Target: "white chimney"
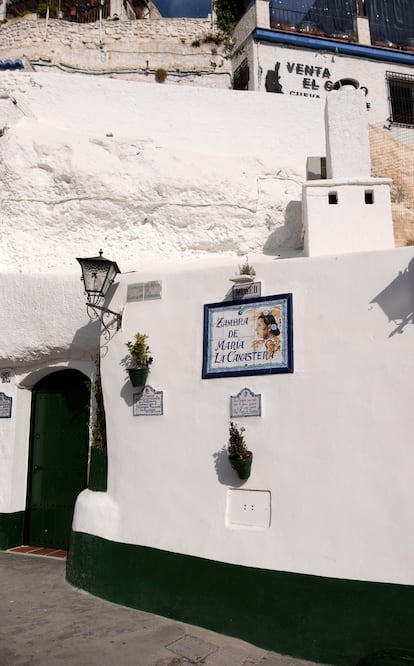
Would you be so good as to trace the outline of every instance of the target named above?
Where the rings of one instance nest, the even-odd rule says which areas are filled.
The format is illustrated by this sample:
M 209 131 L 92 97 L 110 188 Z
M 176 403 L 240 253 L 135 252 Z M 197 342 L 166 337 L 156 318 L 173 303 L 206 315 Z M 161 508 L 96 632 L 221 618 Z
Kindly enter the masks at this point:
M 327 97 L 325 111 L 326 149 L 326 179 L 309 180 L 303 185 L 302 210 L 306 256 L 316 256 L 389 249 L 394 247 L 393 229 L 389 179 L 371 177 L 371 169 L 367 111 L 364 96 L 356 80 L 344 79 L 335 84 L 335 88 Z
M 327 96 L 325 110 L 326 154 L 326 164 L 327 178 L 333 179 L 347 177 L 371 177 L 371 167 L 367 115 L 364 92 L 356 87 L 360 84 L 352 79 L 344 79 L 336 84 L 337 89 Z

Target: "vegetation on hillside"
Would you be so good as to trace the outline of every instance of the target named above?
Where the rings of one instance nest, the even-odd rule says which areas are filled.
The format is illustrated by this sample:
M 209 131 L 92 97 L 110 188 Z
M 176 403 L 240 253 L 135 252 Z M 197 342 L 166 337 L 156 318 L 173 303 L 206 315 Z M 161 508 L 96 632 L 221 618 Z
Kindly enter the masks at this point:
M 229 35 L 232 33 L 235 25 L 243 15 L 250 1 L 251 0 L 216 0 L 215 5 L 215 9 L 217 17 L 217 23 L 219 28 L 224 34 Z

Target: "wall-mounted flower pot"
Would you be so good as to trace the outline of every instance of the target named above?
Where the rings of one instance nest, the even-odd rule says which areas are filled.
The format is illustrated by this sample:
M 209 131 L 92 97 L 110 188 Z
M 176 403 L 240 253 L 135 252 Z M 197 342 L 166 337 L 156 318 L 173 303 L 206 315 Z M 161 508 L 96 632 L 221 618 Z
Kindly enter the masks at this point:
M 90 453 L 90 461 L 88 485 L 88 489 L 95 491 L 101 491 L 105 492 L 107 489 L 107 448 L 102 448 L 92 447 Z
M 229 456 L 230 463 L 237 473 L 240 479 L 245 480 L 249 478 L 251 473 L 251 468 L 253 456 L 252 452 L 247 452 L 250 454 L 242 459 L 238 458 L 233 458 Z
M 148 368 L 129 368 L 128 371 L 131 383 L 134 387 L 139 388 L 143 388 L 146 383 L 149 371 Z

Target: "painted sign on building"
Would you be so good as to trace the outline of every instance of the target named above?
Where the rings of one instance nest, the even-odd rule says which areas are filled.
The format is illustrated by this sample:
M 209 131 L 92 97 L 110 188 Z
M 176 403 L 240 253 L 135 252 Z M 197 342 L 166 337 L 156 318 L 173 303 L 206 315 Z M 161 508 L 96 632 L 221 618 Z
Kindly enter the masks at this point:
M 283 62 L 276 62 L 274 68 L 267 71 L 265 81 L 265 88 L 267 92 L 319 99 L 321 96 L 325 95 L 333 89 L 335 81 L 339 78 L 344 78 L 333 71 L 332 67 L 325 64 L 318 65 L 313 62 L 308 63 L 301 61 L 297 61 L 293 59 Z M 359 86 L 366 96 L 368 95 L 368 88 L 364 85 Z M 371 107 L 367 102 L 367 108 Z
M 202 378 L 210 378 L 228 376 L 280 373 L 293 372 L 292 294 L 283 294 L 226 303 L 217 303 L 204 306 L 204 329 Z

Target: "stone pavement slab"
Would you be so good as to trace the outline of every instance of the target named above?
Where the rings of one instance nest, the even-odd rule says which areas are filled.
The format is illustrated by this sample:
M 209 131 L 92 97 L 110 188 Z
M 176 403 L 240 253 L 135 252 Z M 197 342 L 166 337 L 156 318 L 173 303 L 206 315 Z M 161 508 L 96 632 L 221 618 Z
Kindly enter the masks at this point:
M 58 559 L 37 557 L 23 554 L 0 552 L 0 666 L 59 666 L 64 663 L 70 666 L 184 666 L 188 664 L 204 664 L 208 666 L 302 666 L 308 665 L 304 662 L 265 651 L 242 641 L 189 625 L 141 611 L 110 603 L 71 586 L 65 581 L 65 562 Z

